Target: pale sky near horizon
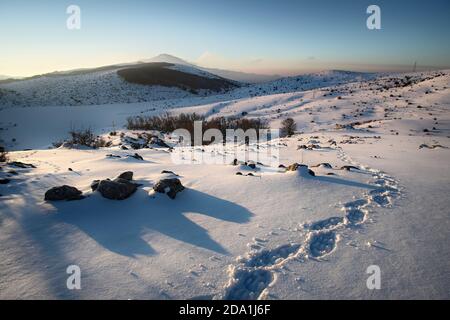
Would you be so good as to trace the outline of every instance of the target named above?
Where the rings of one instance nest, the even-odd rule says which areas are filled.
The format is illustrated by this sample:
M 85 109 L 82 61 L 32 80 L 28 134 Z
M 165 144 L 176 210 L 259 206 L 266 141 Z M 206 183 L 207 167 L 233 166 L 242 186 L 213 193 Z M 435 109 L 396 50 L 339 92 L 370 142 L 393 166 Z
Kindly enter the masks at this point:
M 290 75 L 304 72 L 327 69 L 342 69 L 360 71 L 410 71 L 417 60 L 419 68 L 450 68 L 450 0 L 409 1 L 365 0 L 316 1 L 288 0 L 148 0 L 109 1 L 67 0 L 1 0 L 0 5 L 0 75 L 27 76 L 60 70 L 99 66 L 147 59 L 162 53 L 167 53 L 204 66 L 258 73 Z M 371 3 L 381 7 L 382 30 L 370 30 L 366 28 L 367 8 Z M 81 30 L 71 30 L 66 27 L 67 14 L 66 8 L 73 3 L 81 8 Z

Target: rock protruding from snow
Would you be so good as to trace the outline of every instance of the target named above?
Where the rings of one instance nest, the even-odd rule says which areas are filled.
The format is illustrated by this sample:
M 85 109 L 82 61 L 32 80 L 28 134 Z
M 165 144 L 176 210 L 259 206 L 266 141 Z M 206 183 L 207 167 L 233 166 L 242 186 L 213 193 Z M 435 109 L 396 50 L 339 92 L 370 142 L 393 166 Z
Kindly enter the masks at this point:
M 9 162 L 8 165 L 14 167 L 27 169 L 25 168 L 36 168 L 36 166 L 32 164 L 24 163 L 17 161 L 12 161 L 14 162 Z
M 182 191 L 185 189 L 181 182 L 178 178 L 174 177 L 167 177 L 169 178 L 164 178 L 160 180 L 155 184 L 153 188 L 156 192 L 160 193 L 164 193 L 168 195 L 170 199 L 175 199 L 177 193 Z
M 2 178 L 1 180 L 0 178 L 0 184 L 7 184 L 11 182 L 11 180 L 6 178 Z
M 118 179 L 122 179 L 130 181 L 134 180 L 133 179 L 133 172 L 131 171 L 128 171 L 124 172 L 118 176 Z
M 122 200 L 126 199 L 132 195 L 137 189 L 137 185 L 127 180 L 118 178 L 113 181 L 109 180 L 104 180 L 100 181 L 96 190 L 101 193 L 102 196 L 108 199 L 115 200 Z
M 81 191 L 74 187 L 66 185 L 62 185 L 64 186 L 54 187 L 48 190 L 45 194 L 45 200 L 48 201 L 60 201 L 64 200 L 68 201 L 75 200 L 79 200 L 84 198 Z
M 142 161 L 144 160 L 142 156 L 137 153 L 133 154 L 135 155 L 128 155 L 128 157 L 134 158 L 134 159 Z
M 310 169 L 309 169 L 307 165 L 297 164 L 299 163 L 294 163 L 287 168 L 287 171 L 297 171 L 302 175 L 315 176 L 315 172 Z
M 95 180 L 91 183 L 91 187 L 92 191 L 98 191 L 104 197 L 108 199 L 115 200 L 123 200 L 128 198 L 137 190 L 138 184 L 131 182 L 133 178 L 133 172 L 127 171 L 119 175 L 116 179 L 112 180 L 108 179 L 104 180 Z

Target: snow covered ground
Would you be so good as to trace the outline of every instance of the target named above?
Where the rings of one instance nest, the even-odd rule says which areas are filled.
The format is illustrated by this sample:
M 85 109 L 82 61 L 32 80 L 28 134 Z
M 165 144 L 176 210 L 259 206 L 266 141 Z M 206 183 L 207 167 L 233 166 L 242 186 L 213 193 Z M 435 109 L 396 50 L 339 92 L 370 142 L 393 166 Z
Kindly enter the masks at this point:
M 237 89 L 224 95 L 139 103 L 66 107 L 1 108 L 0 113 L 1 138 L 10 151 L 10 160 L 33 164 L 36 168 L 19 168 L 3 164 L 0 177 L 11 181 L 0 186 L 0 298 L 135 299 L 415 299 L 450 298 L 450 218 L 449 214 L 450 174 L 450 71 L 408 74 L 359 75 L 336 72 L 287 79 Z M 306 164 L 316 174 L 312 177 L 304 166 L 292 172 L 264 161 L 251 168 L 242 164 L 176 164 L 172 156 L 181 150 L 158 147 L 135 150 L 120 148 L 117 136 L 112 137 L 113 147 L 94 150 L 88 149 L 47 148 L 54 142 L 66 138 L 71 127 L 92 129 L 106 137 L 112 129 L 131 135 L 123 126 L 128 116 L 157 114 L 165 111 L 202 113 L 209 117 L 232 115 L 267 119 L 274 128 L 288 116 L 296 120 L 299 133 L 294 136 L 247 147 L 249 154 L 271 147 L 279 152 L 278 163 L 286 166 L 296 163 Z M 140 186 L 135 194 L 123 201 L 108 200 L 90 189 L 94 179 L 114 178 L 125 171 L 132 171 Z M 164 169 L 176 173 L 186 189 L 173 200 L 166 195 L 150 192 Z M 46 202 L 43 195 L 49 188 L 69 184 L 83 191 L 86 199 L 66 202 Z M 185 157 L 221 157 L 232 152 L 231 148 L 219 151 L 213 146 L 183 150 Z M 81 290 L 68 290 L 66 267 L 75 264 L 81 268 Z M 367 267 L 378 265 L 381 271 L 381 290 L 369 290 L 366 285 Z M 128 157 L 137 152 L 144 160 Z

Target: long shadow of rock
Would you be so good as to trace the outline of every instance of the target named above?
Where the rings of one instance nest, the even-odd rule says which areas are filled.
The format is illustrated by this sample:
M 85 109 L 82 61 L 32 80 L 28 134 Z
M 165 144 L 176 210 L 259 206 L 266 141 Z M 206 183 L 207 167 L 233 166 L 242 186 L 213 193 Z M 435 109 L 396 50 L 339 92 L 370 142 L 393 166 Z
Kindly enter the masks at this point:
M 152 255 L 157 252 L 142 238 L 142 234 L 152 230 L 186 243 L 222 254 L 229 254 L 224 247 L 209 236 L 208 231 L 190 220 L 183 214 L 189 212 L 203 214 L 214 218 L 237 223 L 244 223 L 249 221 L 252 213 L 240 205 L 191 189 L 187 189 L 177 195 L 175 200 L 169 199 L 166 195 L 158 194 L 156 199 L 151 199 L 144 190 L 140 189 L 131 197 L 123 201 L 115 201 L 104 199 L 98 194 L 94 194 L 86 199 L 80 201 L 59 203 L 54 204 L 58 211 L 58 220 L 76 226 L 105 248 L 113 252 L 127 256 L 134 256 L 138 254 L 147 255 Z

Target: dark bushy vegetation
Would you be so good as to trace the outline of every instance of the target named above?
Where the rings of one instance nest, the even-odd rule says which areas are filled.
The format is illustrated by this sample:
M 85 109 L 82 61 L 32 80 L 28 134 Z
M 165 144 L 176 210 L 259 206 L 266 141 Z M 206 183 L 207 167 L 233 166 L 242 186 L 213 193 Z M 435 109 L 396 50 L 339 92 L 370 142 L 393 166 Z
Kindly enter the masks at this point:
M 251 129 L 255 129 L 258 135 L 260 129 L 268 129 L 268 125 L 266 121 L 261 119 L 233 118 L 218 117 L 206 120 L 205 117 L 194 113 L 190 114 L 183 114 L 175 115 L 166 114 L 158 116 L 143 116 L 129 117 L 127 120 L 127 129 L 132 130 L 155 130 L 164 133 L 169 133 L 174 131 L 177 129 L 186 129 L 191 134 L 192 140 L 194 135 L 194 121 L 202 121 L 202 133 L 209 129 L 218 129 L 225 138 L 227 129 L 241 129 L 245 131 Z M 209 142 L 205 141 L 202 143 L 206 144 Z
M 198 94 L 198 90 L 209 90 L 217 92 L 229 90 L 239 86 L 235 83 L 226 79 L 218 77 L 211 78 L 175 70 L 170 68 L 173 64 L 161 62 L 155 63 L 146 63 L 119 70 L 116 73 L 126 81 L 132 83 L 144 85 L 159 85 L 169 87 L 176 87 L 190 92 L 194 94 Z
M 60 147 L 62 144 L 68 147 L 77 146 L 84 146 L 92 148 L 109 147 L 111 146 L 111 142 L 107 141 L 103 138 L 95 135 L 90 128 L 85 130 L 71 130 L 69 133 L 71 138 L 64 142 L 56 142 L 52 144 L 56 147 Z
M 6 149 L 5 151 L 4 147 L 0 146 L 0 162 L 7 162 L 8 159 Z
M 294 120 L 292 118 L 288 118 L 284 120 L 283 120 L 281 124 L 282 125 L 281 130 L 281 136 L 284 137 L 288 137 L 292 136 L 295 132 L 296 128 L 296 124 Z

